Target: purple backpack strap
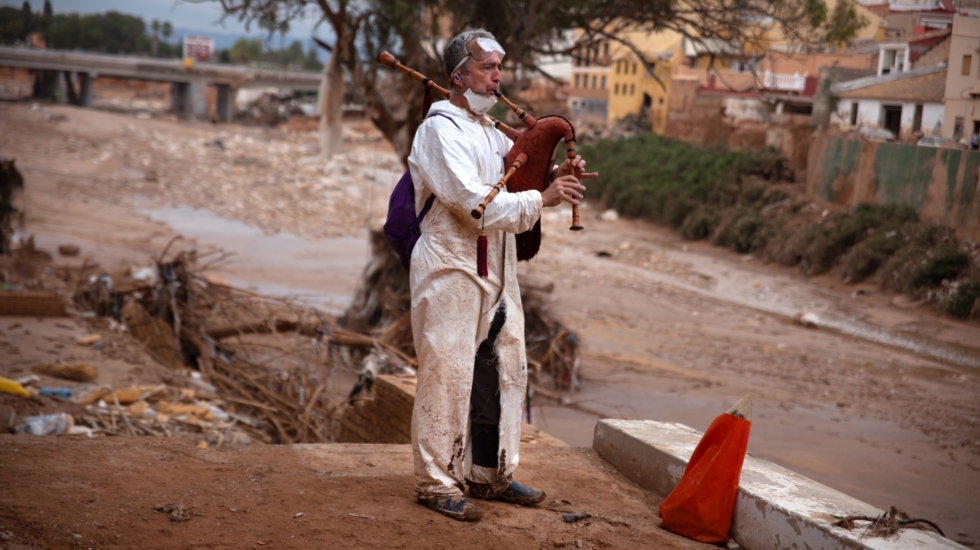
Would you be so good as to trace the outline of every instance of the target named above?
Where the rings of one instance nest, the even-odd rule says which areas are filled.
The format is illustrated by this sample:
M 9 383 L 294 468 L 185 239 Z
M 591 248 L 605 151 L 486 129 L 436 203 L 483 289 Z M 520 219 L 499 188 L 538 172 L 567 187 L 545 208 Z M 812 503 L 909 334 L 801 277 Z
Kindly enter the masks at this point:
M 421 235 L 421 223 L 433 204 L 436 197 L 433 193 L 426 201 L 419 214 L 415 216 L 415 190 L 410 171 L 406 171 L 395 187 L 390 197 L 387 218 L 384 228 L 384 235 L 398 256 L 407 272 L 410 267 L 411 255 L 415 245 Z M 428 116 L 441 116 L 448 119 L 458 128 L 458 124 L 448 115 L 436 112 Z

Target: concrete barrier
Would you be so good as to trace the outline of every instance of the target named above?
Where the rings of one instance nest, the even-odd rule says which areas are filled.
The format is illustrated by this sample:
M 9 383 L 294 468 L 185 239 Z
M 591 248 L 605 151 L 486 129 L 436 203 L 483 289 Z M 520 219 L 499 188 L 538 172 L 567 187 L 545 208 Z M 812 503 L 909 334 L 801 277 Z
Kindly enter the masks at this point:
M 852 531 L 832 526 L 838 517 L 850 515 L 880 516 L 883 512 L 872 506 L 769 462 L 747 457 L 743 466 L 730 535 L 739 545 L 750 550 L 789 549 L 808 550 L 865 549 L 869 550 L 960 549 L 964 547 L 931 531 L 904 529 L 887 538 L 866 536 L 866 523 Z M 677 485 L 702 434 L 682 424 L 647 421 L 601 420 L 596 427 L 593 447 L 602 457 L 630 479 L 647 489 L 666 495 Z

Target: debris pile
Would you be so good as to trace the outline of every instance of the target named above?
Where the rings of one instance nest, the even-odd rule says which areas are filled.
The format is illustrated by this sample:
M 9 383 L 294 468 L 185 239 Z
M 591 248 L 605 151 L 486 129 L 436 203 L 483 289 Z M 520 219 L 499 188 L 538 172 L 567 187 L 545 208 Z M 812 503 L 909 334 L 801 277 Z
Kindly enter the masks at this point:
M 408 276 L 380 230 L 371 232 L 372 260 L 366 268 L 350 308 L 338 322 L 343 327 L 356 333 L 370 334 L 377 345 L 376 350 L 381 356 L 380 372 L 414 372 L 417 362 L 413 341 L 410 313 L 411 302 Z M 530 382 L 542 389 L 573 389 L 578 386 L 577 373 L 580 361 L 579 342 L 575 333 L 550 316 L 543 297 L 554 287 L 538 287 L 524 283 L 521 285 L 525 324 L 525 334 Z M 366 366 L 373 365 L 367 359 L 368 350 L 364 348 L 361 356 L 352 359 L 361 359 Z
M 418 365 L 412 337 L 408 277 L 380 231 L 371 234 L 373 254 L 351 307 L 339 321 L 307 306 L 232 288 L 226 281 L 205 273 L 208 267 L 225 259 L 220 251 L 201 253 L 191 249 L 172 253 L 173 240 L 148 268 L 132 269 L 124 275 L 94 272 L 88 263 L 70 278 L 77 283 L 72 298 L 78 313 L 138 341 L 141 349 L 167 368 L 161 384 L 120 386 L 99 385 L 97 364 L 35 364 L 33 372 L 74 382 L 57 388 L 42 388 L 36 374 L 6 382 L 13 389 L 0 388 L 20 400 L 53 399 L 51 407 L 29 412 L 23 402 L 12 407 L 21 416 L 16 423 L 12 416 L 7 429 L 14 432 L 50 435 L 177 436 L 189 438 L 199 446 L 216 448 L 227 443 L 305 443 L 334 441 L 343 410 L 363 389 L 369 393 L 376 375 L 386 373 L 415 374 Z M 523 294 L 530 381 L 547 396 L 547 388 L 576 388 L 579 353 L 577 336 L 548 314 L 543 296 L 552 289 L 525 285 Z M 327 384 L 332 368 L 362 373 L 352 393 Z M 108 344 L 99 333 L 75 337 L 75 343 L 101 349 Z
M 24 181 L 22 175 L 16 167 L 14 159 L 5 160 L 0 158 L 0 255 L 10 255 L 12 250 L 13 233 L 17 225 L 23 225 L 23 216 L 16 204 L 24 189 Z
M 266 298 L 233 288 L 218 278 L 204 275 L 197 263 L 210 255 L 190 250 L 167 256 L 169 245 L 156 261 L 151 274 L 138 273 L 115 284 L 108 274 L 83 278 L 73 296 L 77 309 L 108 317 L 137 339 L 149 354 L 172 371 L 167 384 L 150 387 L 118 388 L 104 387 L 76 388 L 71 398 L 87 408 L 79 423 L 109 435 L 192 435 L 205 445 L 221 445 L 224 441 L 277 443 L 324 442 L 332 440 L 334 408 L 326 394 L 327 375 L 335 360 L 331 349 L 332 321 L 313 309 L 280 300 Z M 342 331 L 338 338 L 358 341 Z
M 244 122 L 272 126 L 296 116 L 312 115 L 315 108 L 313 97 L 297 97 L 293 92 L 274 89 L 254 90 L 254 93 L 240 93 L 236 101 L 236 108 L 235 119 Z

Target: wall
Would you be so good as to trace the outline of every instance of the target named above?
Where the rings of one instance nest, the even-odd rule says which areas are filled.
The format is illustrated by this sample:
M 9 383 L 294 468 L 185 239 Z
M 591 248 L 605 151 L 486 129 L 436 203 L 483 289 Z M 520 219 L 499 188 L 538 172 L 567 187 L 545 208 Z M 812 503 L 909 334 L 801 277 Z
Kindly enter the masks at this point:
M 945 111 L 945 106 L 941 104 L 934 104 L 930 103 L 923 106 L 923 114 L 921 128 L 924 135 L 941 135 Z
M 736 122 L 750 121 L 757 122 L 768 122 L 770 117 L 770 110 L 768 104 L 757 98 L 733 97 L 728 97 L 724 99 L 724 112 L 725 116 L 732 119 Z
M 0 67 L 0 98 L 17 100 L 31 97 L 33 92 L 34 77 L 29 70 L 24 68 Z
M 920 131 L 925 135 L 933 135 L 936 131 L 937 123 L 941 130 L 944 113 L 944 105 L 936 103 L 919 104 L 910 102 L 899 102 L 865 99 L 840 98 L 837 105 L 837 109 L 831 114 L 830 123 L 836 125 L 850 128 L 850 120 L 852 103 L 858 102 L 858 115 L 856 127 L 880 127 L 882 122 L 882 105 L 901 105 L 902 107 L 900 139 L 911 139 L 916 105 L 923 105 L 923 110 Z
M 917 68 L 933 66 L 943 62 L 948 62 L 950 59 L 950 53 L 951 37 L 947 36 L 924 53 L 912 63 L 912 68 Z
M 845 205 L 870 204 L 904 204 L 915 208 L 924 219 L 953 226 L 960 238 L 980 243 L 980 153 L 957 149 L 943 149 L 893 143 L 880 143 L 852 140 L 821 134 L 813 137 L 810 142 L 806 188 L 808 198 Z
M 980 120 L 980 99 L 971 99 L 966 93 L 974 89 L 980 91 L 980 55 L 975 51 L 980 35 L 980 18 L 967 17 L 956 15 L 954 22 L 950 47 L 946 86 L 945 100 L 946 106 L 943 124 L 943 137 L 953 138 L 955 117 L 963 117 L 966 135 L 973 131 L 973 121 Z M 961 63 L 964 55 L 972 55 L 972 61 L 969 75 L 961 75 Z
M 774 115 L 770 116 L 770 123 L 766 129 L 765 145 L 773 147 L 783 153 L 796 173 L 798 182 L 805 174 L 806 169 L 809 143 L 811 132 L 809 116 L 805 115 Z

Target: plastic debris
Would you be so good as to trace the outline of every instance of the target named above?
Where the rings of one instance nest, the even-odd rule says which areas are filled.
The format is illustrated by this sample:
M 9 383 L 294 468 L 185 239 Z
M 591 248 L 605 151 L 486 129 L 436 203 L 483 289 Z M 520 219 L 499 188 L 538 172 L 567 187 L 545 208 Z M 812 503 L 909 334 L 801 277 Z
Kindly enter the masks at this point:
M 30 416 L 22 418 L 20 423 L 15 427 L 15 433 L 19 434 L 38 435 L 61 435 L 67 432 L 74 424 L 73 417 L 66 413 L 53 414 L 34 416 Z

